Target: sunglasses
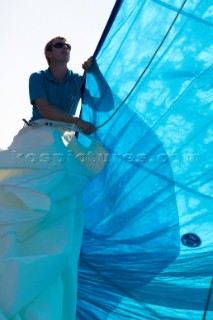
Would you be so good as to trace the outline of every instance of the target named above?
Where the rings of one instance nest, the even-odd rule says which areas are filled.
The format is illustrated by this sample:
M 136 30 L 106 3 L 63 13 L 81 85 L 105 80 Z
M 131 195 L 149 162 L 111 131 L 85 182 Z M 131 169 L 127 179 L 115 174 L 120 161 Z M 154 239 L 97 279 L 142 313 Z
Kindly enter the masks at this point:
M 52 47 L 57 48 L 61 48 L 66 47 L 66 49 L 71 50 L 71 45 L 67 43 L 59 42 L 55 43 Z

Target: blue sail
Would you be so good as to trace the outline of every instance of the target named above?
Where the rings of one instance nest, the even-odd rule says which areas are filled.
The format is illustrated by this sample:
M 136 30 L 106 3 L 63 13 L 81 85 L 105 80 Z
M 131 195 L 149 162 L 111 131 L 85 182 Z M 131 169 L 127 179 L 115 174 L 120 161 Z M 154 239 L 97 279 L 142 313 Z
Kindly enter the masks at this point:
M 94 137 L 103 144 L 108 151 L 109 156 L 105 160 L 107 164 L 103 172 L 88 186 L 84 196 L 85 214 L 84 240 L 80 258 L 77 320 L 166 319 L 170 320 L 209 319 L 213 316 L 213 300 L 210 296 L 213 270 L 213 249 L 211 181 L 212 175 L 211 161 L 212 147 L 210 143 L 212 138 L 212 70 L 213 55 L 212 44 L 213 35 L 212 6 L 210 0 L 201 1 L 165 0 L 124 0 L 116 2 L 108 23 L 95 53 L 97 64 L 105 80 L 102 84 L 97 84 L 91 73 L 87 75 L 86 87 L 92 96 L 92 100 L 85 94 L 82 114 L 84 119 L 94 122 L 98 129 Z M 89 108 L 92 103 L 95 111 Z

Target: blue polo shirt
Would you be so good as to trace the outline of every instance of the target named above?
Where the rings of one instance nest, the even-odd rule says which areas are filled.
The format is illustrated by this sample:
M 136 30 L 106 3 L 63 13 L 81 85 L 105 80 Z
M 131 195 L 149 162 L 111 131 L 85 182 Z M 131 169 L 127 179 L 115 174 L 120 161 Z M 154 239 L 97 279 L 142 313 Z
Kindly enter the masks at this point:
M 78 74 L 73 73 L 69 68 L 63 82 L 59 82 L 53 77 L 51 73 L 50 68 L 49 68 L 46 70 L 31 74 L 29 81 L 29 91 L 31 104 L 33 104 L 32 117 L 29 121 L 33 121 L 44 118 L 39 111 L 34 103 L 35 99 L 43 99 L 41 98 L 47 99 L 50 104 L 66 112 L 69 112 L 70 108 L 75 97 L 82 80 L 82 76 Z M 70 113 L 75 114 L 78 103 L 81 96 L 81 92 L 76 100 L 75 104 Z

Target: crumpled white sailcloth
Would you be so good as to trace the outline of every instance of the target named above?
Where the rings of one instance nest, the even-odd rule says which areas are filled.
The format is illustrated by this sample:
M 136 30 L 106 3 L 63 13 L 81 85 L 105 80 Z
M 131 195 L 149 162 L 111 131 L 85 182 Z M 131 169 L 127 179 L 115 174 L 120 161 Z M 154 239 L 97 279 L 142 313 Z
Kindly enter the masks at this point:
M 75 320 L 77 283 L 77 269 L 83 230 L 83 219 L 81 198 L 83 190 L 97 174 L 101 172 L 106 162 L 104 154 L 105 150 L 95 140 L 90 140 L 89 146 L 84 146 L 75 138 L 75 127 L 53 122 L 53 126 L 44 126 L 45 120 L 40 120 L 36 125 L 23 128 L 15 137 L 9 149 L 0 152 L 0 319 L 25 320 Z

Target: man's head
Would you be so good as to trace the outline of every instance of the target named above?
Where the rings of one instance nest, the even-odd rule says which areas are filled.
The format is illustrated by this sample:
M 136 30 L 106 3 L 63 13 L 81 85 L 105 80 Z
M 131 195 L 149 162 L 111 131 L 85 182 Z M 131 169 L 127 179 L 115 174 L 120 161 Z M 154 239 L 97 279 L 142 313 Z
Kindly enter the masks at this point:
M 62 55 L 65 51 L 69 51 L 67 52 L 70 53 L 71 47 L 67 41 L 66 38 L 59 36 L 57 36 L 49 41 L 46 45 L 44 51 L 45 56 L 47 60 L 49 67 L 51 63 L 51 59 L 54 55 L 54 53 L 56 58 L 58 54 L 62 53 Z M 67 57 L 64 56 L 63 58 L 67 58 L 66 59 L 68 63 L 70 57 L 68 53 Z M 58 52 L 61 51 L 62 49 L 62 52 Z

